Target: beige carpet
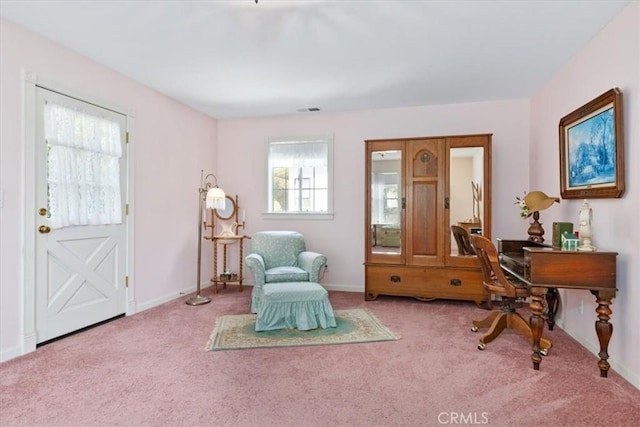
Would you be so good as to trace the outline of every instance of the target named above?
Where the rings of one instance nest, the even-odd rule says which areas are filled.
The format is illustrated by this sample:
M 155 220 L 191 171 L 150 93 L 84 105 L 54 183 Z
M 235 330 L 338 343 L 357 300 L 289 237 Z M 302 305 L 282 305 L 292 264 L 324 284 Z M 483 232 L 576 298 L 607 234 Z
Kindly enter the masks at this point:
M 300 331 L 296 329 L 287 329 L 257 332 L 254 329 L 256 315 L 251 314 L 239 315 L 225 315 L 218 318 L 214 329 L 206 346 L 206 351 L 217 350 L 242 349 L 276 347 L 322 345 L 356 343 L 396 340 L 401 338 L 383 326 L 373 314 L 364 309 L 350 309 L 348 310 L 334 310 L 337 326 L 336 328 L 317 329 L 308 331 Z

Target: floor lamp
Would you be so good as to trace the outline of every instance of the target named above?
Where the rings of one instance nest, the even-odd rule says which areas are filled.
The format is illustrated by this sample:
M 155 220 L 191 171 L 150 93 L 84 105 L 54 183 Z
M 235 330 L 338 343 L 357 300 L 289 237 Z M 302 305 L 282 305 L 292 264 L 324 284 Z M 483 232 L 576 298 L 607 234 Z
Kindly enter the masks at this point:
M 196 295 L 186 301 L 186 304 L 194 306 L 205 304 L 211 302 L 210 298 L 206 297 L 200 295 L 201 287 L 201 263 L 202 241 L 203 211 L 206 204 L 206 209 L 224 209 L 226 196 L 224 192 L 217 184 L 217 177 L 213 174 L 204 175 L 201 169 L 201 184 L 198 190 L 199 205 L 198 206 L 198 239 L 197 260 Z M 211 178 L 215 179 L 215 184 L 209 180 Z

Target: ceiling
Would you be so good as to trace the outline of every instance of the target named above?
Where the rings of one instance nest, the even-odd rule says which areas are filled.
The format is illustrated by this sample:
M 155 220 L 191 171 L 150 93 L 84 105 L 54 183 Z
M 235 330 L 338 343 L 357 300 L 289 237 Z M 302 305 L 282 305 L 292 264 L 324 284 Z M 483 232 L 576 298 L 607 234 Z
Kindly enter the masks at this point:
M 225 1 L 19 0 L 0 0 L 0 15 L 215 118 L 256 117 L 289 114 L 311 114 L 309 107 L 331 112 L 510 99 L 529 98 L 631 1 L 627 0 L 479 0 L 471 1 L 367 0 L 237 0 Z

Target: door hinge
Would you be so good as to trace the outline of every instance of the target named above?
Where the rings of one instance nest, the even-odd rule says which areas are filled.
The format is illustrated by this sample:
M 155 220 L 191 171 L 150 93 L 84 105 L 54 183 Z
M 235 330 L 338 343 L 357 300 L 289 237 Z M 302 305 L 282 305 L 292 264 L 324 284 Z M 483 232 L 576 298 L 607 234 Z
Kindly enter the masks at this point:
M 129 280 L 128 276 L 125 276 L 125 288 L 128 288 L 129 286 Z
M 129 203 L 125 204 L 125 216 L 128 216 L 129 214 L 129 204 L 127 204 Z
M 126 132 L 125 137 L 126 144 L 129 144 L 129 132 Z

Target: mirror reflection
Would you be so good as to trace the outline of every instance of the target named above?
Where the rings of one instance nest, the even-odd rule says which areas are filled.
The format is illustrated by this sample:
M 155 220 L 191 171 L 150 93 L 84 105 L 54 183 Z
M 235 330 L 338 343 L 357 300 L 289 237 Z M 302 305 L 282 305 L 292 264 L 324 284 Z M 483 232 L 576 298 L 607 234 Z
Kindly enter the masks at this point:
M 401 184 L 402 156 L 400 150 L 388 150 L 386 151 L 373 151 L 371 156 L 371 244 L 373 253 L 401 253 L 401 217 L 402 213 L 401 198 Z
M 215 209 L 214 212 L 217 217 L 221 219 L 226 220 L 231 219 L 236 213 L 236 205 L 234 200 L 230 195 L 226 195 L 225 203 L 225 207 L 220 209 Z
M 450 148 L 450 214 L 449 223 L 451 227 L 451 255 L 470 256 L 475 256 L 469 237 L 470 234 L 482 234 L 483 214 L 483 193 L 484 173 L 483 169 L 484 151 L 483 147 Z

